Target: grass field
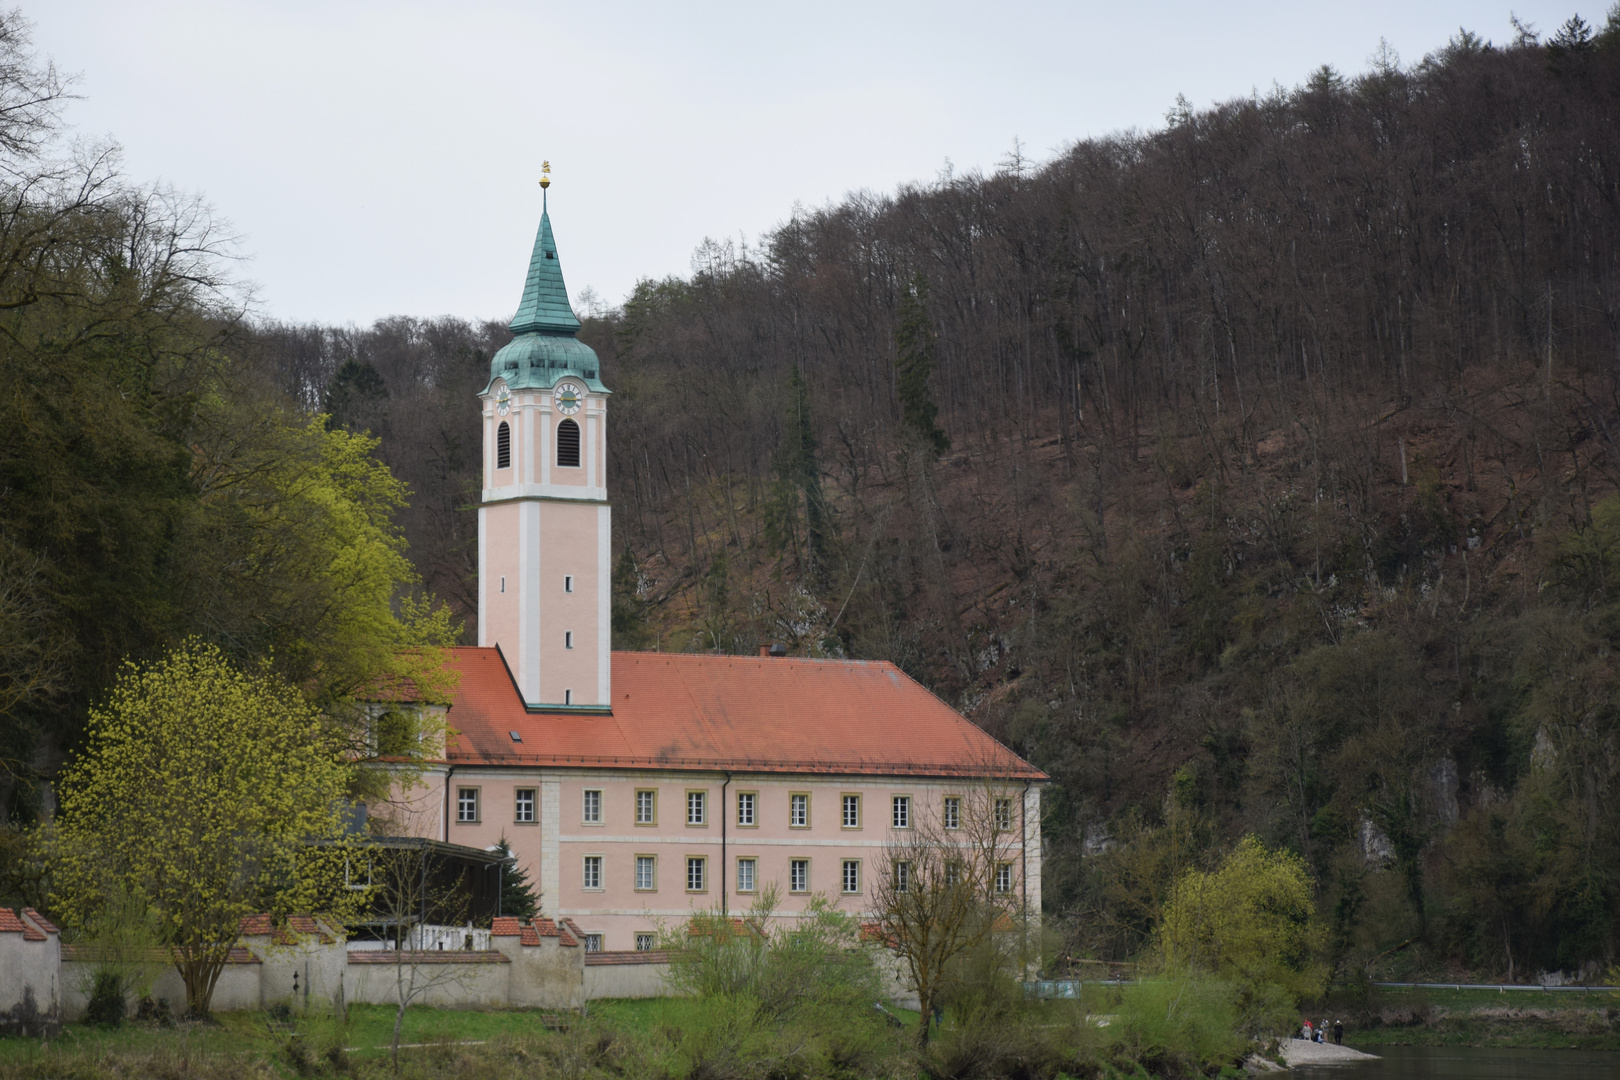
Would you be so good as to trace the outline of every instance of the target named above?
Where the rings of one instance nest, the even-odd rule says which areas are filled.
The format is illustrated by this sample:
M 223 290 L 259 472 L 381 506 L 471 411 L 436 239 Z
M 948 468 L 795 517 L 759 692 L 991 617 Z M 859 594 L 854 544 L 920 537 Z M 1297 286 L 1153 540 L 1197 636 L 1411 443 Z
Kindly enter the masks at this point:
M 54 1040 L 0 1039 L 0 1079 L 185 1076 L 205 1080 L 245 1077 L 294 1077 L 328 1075 L 380 1075 L 386 1072 L 395 1011 L 390 1006 L 354 1005 L 345 1024 L 324 1012 L 295 1017 L 290 1025 L 275 1025 L 264 1012 L 221 1013 L 209 1024 L 163 1027 L 132 1022 L 115 1029 L 68 1023 Z M 460 1010 L 413 1008 L 407 1010 L 402 1036 L 402 1066 L 407 1076 L 492 1078 L 503 1076 L 594 1075 L 587 1059 L 599 1058 L 612 1040 L 655 1041 L 687 1027 L 699 1003 L 685 998 L 592 1002 L 584 1016 L 529 1010 Z M 916 1021 L 917 1013 L 894 1010 L 908 1026 Z M 909 1038 L 909 1032 L 894 1032 L 897 1041 Z

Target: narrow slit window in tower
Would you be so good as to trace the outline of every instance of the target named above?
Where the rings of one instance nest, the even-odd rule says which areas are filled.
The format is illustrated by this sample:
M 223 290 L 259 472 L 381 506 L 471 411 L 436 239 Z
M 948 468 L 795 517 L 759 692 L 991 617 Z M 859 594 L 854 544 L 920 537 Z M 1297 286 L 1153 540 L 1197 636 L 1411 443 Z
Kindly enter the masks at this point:
M 564 419 L 558 424 L 557 439 L 557 465 L 565 467 L 579 467 L 581 438 L 578 424 L 573 419 Z
M 497 469 L 504 469 L 509 468 L 511 463 L 511 439 L 510 426 L 506 421 L 502 421 L 497 427 Z

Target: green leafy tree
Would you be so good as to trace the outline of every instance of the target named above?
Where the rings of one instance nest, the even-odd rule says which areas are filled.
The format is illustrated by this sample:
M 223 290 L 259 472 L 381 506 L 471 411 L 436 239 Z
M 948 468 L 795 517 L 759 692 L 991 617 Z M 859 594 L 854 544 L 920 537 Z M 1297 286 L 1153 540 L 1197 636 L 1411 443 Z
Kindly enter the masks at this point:
M 1321 991 L 1326 973 L 1313 952 L 1315 910 L 1311 879 L 1304 861 L 1290 852 L 1269 850 L 1252 834 L 1240 840 L 1235 850 L 1213 871 L 1192 870 L 1183 875 L 1167 902 L 1158 931 L 1158 947 L 1166 967 L 1173 971 L 1188 970 L 1239 981 L 1252 999 L 1263 999 L 1268 989 L 1276 986 L 1295 998 Z
M 63 778 L 60 826 L 55 845 L 54 905 L 69 926 L 90 927 L 118 897 L 137 893 L 150 906 L 159 938 L 173 953 L 192 1015 L 205 1015 L 243 917 L 256 912 L 331 911 L 339 915 L 361 895 L 343 888 L 346 767 L 344 742 L 296 689 L 262 668 L 246 671 L 232 664 L 216 647 L 191 641 L 154 664 L 128 665 L 103 706 L 91 712 L 88 745 Z

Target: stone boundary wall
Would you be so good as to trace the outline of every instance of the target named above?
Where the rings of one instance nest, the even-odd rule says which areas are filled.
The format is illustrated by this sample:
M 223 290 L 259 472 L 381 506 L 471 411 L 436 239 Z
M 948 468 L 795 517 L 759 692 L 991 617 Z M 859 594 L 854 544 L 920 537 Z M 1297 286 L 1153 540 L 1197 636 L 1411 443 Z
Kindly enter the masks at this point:
M 296 1010 L 330 1007 L 337 1002 L 393 1004 L 403 986 L 412 1003 L 441 1007 L 578 1009 L 587 1001 L 584 937 L 570 921 L 497 919 L 489 934 L 494 949 L 409 951 L 348 947 L 341 932 L 314 918 L 296 917 L 277 927 L 264 915 L 243 920 L 241 934 L 219 978 L 211 1004 L 215 1011 L 257 1010 L 282 1003 Z M 0 1034 L 51 1035 L 65 1022 L 84 1018 L 98 962 L 93 947 L 61 945 L 59 930 L 35 911 L 0 908 Z M 175 1014 L 184 1010 L 185 992 L 178 971 L 166 957 L 153 957 L 160 970 L 150 992 L 154 999 L 166 999 Z M 137 1001 L 125 1002 L 132 1015 Z
M 604 951 L 586 954 L 584 971 L 586 999 L 591 1000 L 607 998 L 629 999 L 674 996 L 667 980 L 670 961 L 667 953 L 660 951 Z

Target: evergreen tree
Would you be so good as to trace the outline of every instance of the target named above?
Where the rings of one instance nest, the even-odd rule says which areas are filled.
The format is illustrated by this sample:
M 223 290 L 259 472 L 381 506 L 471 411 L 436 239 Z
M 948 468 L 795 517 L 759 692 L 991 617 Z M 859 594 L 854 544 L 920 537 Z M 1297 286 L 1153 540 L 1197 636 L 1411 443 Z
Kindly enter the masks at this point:
M 531 920 L 540 910 L 540 898 L 529 880 L 527 872 L 520 867 L 510 851 L 509 842 L 503 833 L 496 847 L 496 851 L 505 858 L 506 862 L 502 871 L 499 908 L 499 913 L 504 916 L 514 916 L 524 920 Z
M 640 571 L 630 547 L 625 544 L 613 574 L 611 601 L 611 629 L 612 647 L 616 650 L 644 650 L 651 639 L 647 602 L 640 595 Z
M 928 291 L 926 278 L 919 271 L 901 299 L 898 325 L 895 332 L 896 357 L 902 426 L 912 432 L 937 453 L 950 449 L 950 438 L 937 424 L 938 407 L 931 397 L 928 383 L 935 366 L 934 342 L 935 334 L 928 320 L 926 306 Z

